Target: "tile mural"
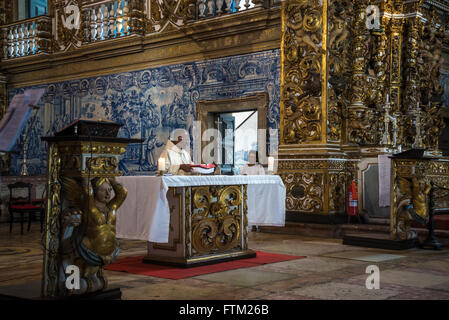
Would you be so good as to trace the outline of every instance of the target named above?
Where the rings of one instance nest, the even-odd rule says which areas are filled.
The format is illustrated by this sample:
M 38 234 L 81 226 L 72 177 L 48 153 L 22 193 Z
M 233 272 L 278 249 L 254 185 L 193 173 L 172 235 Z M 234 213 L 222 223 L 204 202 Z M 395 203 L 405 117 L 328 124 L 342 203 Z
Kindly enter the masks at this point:
M 278 129 L 280 120 L 280 51 L 277 49 L 268 51 L 197 62 L 186 63 L 111 75 L 73 80 L 37 86 L 32 88 L 45 87 L 46 91 L 40 102 L 41 107 L 31 128 L 31 117 L 24 128 L 14 148 L 16 154 L 12 154 L 10 174 L 16 175 L 20 173 L 23 156 L 23 135 L 29 136 L 26 142 L 28 147 L 27 160 L 29 175 L 46 174 L 46 143 L 39 140 L 43 136 L 52 135 L 76 119 L 83 118 L 105 119 L 124 124 L 119 133 L 119 137 L 138 138 L 145 139 L 143 143 L 129 145 L 119 164 L 120 169 L 125 175 L 154 174 L 157 169 L 157 160 L 169 136 L 169 132 L 177 127 L 191 131 L 195 115 L 196 100 L 214 100 L 241 97 L 258 92 L 267 92 L 269 96 L 269 109 L 267 113 L 267 121 L 269 128 Z M 21 88 L 8 91 L 10 99 L 27 88 Z

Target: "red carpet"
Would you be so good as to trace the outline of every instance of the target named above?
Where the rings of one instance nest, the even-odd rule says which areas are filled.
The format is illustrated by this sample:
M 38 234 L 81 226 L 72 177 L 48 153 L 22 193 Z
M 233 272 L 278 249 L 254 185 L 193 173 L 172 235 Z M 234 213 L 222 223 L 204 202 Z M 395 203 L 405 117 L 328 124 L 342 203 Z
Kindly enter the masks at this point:
M 113 263 L 105 267 L 105 270 L 126 272 L 134 274 L 138 274 L 176 280 L 207 274 L 242 268 L 254 267 L 260 265 L 305 258 L 305 256 L 295 256 L 291 255 L 267 253 L 259 251 L 255 251 L 257 256 L 254 258 L 243 259 L 201 266 L 186 268 L 174 267 L 143 263 L 142 260 L 144 256 L 122 258 L 118 259 Z

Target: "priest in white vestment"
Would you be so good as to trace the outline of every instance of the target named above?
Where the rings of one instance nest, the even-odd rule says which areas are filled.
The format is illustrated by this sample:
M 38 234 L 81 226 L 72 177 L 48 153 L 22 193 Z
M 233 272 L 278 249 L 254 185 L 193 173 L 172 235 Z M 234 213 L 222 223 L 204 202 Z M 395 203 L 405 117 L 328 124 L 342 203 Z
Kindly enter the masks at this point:
M 183 139 L 182 135 L 176 134 L 172 134 L 170 138 L 167 142 L 160 156 L 161 158 L 165 158 L 165 165 L 168 173 L 175 175 L 182 175 L 186 173 L 191 172 L 190 164 L 193 164 L 191 157 L 188 151 L 184 148 L 188 143 L 188 139 Z M 174 136 L 178 136 L 176 140 L 173 139 Z

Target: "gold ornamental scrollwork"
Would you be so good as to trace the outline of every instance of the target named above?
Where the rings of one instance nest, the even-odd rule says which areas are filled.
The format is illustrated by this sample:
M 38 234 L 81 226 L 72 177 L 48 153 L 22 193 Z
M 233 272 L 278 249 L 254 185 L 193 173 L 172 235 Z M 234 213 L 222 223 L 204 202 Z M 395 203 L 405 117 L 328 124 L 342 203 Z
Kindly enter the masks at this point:
M 390 228 L 391 238 L 397 240 L 413 239 L 417 237 L 417 233 L 411 227 L 413 221 L 424 223 L 428 220 L 429 214 L 429 195 L 432 184 L 434 189 L 434 208 L 447 208 L 449 205 L 449 193 L 444 189 L 449 189 L 449 162 L 445 161 L 431 160 L 408 160 L 394 159 L 392 163 L 393 174 L 392 179 L 393 185 L 390 224 Z
M 113 157 L 98 157 L 86 158 L 86 167 L 85 171 L 90 173 L 92 174 L 109 173 L 113 173 L 111 174 L 117 173 L 118 167 L 118 162 L 117 158 L 112 156 Z
M 328 92 L 327 131 L 328 141 L 340 141 L 342 132 L 343 118 L 346 113 L 347 107 L 349 103 L 348 99 L 349 95 L 351 70 L 348 62 L 350 59 L 350 42 L 352 18 L 352 14 L 353 6 L 351 0 L 343 1 L 330 1 L 328 8 L 328 25 L 329 35 L 328 58 L 329 71 L 328 84 Z
M 329 211 L 332 212 L 340 212 L 340 213 L 345 211 L 345 195 L 346 173 L 329 173 Z
M 242 235 L 241 231 L 242 222 L 246 225 L 246 220 L 242 221 L 242 212 L 245 220 L 247 209 L 246 205 L 243 201 L 247 198 L 242 194 L 241 186 L 238 185 L 234 186 L 215 186 L 191 187 L 193 199 L 191 213 L 191 228 L 186 228 L 186 232 L 191 230 L 191 248 L 192 252 L 191 256 L 217 253 L 229 250 L 242 248 Z
M 322 6 L 319 1 L 299 1 L 282 2 L 282 26 L 283 30 L 281 47 L 282 53 L 281 118 L 281 143 L 287 144 L 308 142 L 321 140 L 322 134 L 322 119 L 321 96 L 322 88 L 321 81 L 323 49 L 322 44 L 322 31 L 323 25 Z
M 59 241 L 60 229 L 61 199 L 61 184 L 59 180 L 59 173 L 61 165 L 61 159 L 58 147 L 54 144 L 50 144 L 48 151 L 49 158 L 48 165 L 48 173 L 49 171 L 47 186 L 48 194 L 46 207 L 45 230 L 43 234 L 44 259 L 42 283 L 42 295 L 46 297 L 54 297 L 60 295 L 58 283 L 59 277 Z
M 210 192 L 208 187 L 199 187 L 195 190 L 193 198 L 193 203 L 195 208 L 199 210 L 197 214 L 199 214 L 204 217 L 207 217 L 209 214 L 210 208 L 212 204 L 212 195 Z
M 280 175 L 286 187 L 286 211 L 296 211 L 314 213 L 323 211 L 324 205 L 324 173 L 291 173 L 289 174 L 282 174 Z

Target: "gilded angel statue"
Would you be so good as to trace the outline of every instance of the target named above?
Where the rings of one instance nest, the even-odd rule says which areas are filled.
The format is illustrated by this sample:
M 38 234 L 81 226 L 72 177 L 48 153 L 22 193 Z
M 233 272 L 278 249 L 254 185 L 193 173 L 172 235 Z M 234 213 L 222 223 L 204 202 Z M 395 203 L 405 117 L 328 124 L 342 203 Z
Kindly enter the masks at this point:
M 80 289 L 72 293 L 81 294 L 101 290 L 107 287 L 107 281 L 103 274 L 103 267 L 113 262 L 119 254 L 119 244 L 116 238 L 116 212 L 128 195 L 126 189 L 113 178 L 97 177 L 88 182 L 88 179 L 78 180 L 66 177 L 62 181 L 64 196 L 68 201 L 63 212 L 63 240 L 63 271 L 69 265 L 75 265 L 79 267 L 80 273 Z
M 396 237 L 402 240 L 416 238 L 416 233 L 409 229 L 412 221 L 414 220 L 422 224 L 427 223 L 429 216 L 429 206 L 428 195 L 430 192 L 432 187 L 430 183 L 414 176 L 411 180 L 399 177 L 398 180 L 400 193 L 398 197 L 397 215 L 394 218 L 394 222 Z

